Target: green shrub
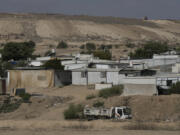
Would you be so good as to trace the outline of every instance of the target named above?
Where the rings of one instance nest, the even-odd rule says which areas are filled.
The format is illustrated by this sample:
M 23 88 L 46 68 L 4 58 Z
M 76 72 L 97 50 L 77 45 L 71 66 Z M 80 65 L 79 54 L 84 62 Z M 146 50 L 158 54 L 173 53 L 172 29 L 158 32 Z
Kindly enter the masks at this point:
M 2 52 L 2 57 L 3 61 L 7 61 L 12 59 L 17 61 L 20 60 L 27 60 L 27 58 L 31 58 L 33 53 L 35 49 L 35 43 L 32 41 L 28 41 L 30 42 L 13 42 L 7 43 L 5 44 L 3 49 Z
M 64 118 L 67 119 L 78 119 L 83 117 L 83 108 L 85 108 L 81 105 L 80 104 L 78 105 L 71 104 L 68 109 L 64 111 Z
M 20 107 L 20 106 L 22 102 L 23 101 L 19 100 L 12 102 L 11 101 L 10 96 L 6 101 L 6 102 L 1 105 L 0 108 L 0 113 L 8 113 L 13 112 Z
M 103 102 L 99 101 L 95 101 L 97 102 L 93 103 L 93 107 L 104 107 L 104 102 L 102 101 Z
M 178 83 L 172 85 L 170 89 L 168 90 L 170 94 L 180 94 L 180 82 L 176 82 Z
M 101 50 L 105 50 L 112 49 L 112 45 L 106 45 L 102 44 L 99 48 Z
M 89 95 L 85 98 L 88 100 L 95 98 L 97 97 L 93 94 Z
M 129 43 L 127 43 L 126 46 L 128 48 L 134 48 L 135 46 L 135 44 Z
M 68 48 L 68 44 L 66 42 L 62 41 L 58 44 L 57 48 L 59 49 L 63 48 L 62 49 Z
M 85 49 L 85 45 L 81 45 L 80 48 L 81 49 Z
M 86 49 L 89 50 L 96 50 L 96 45 L 93 43 L 86 43 Z
M 23 102 L 27 103 L 30 102 L 31 95 L 28 93 L 24 93 L 26 94 L 20 94 L 19 96 L 22 98 Z
M 112 56 L 111 52 L 107 50 L 108 51 L 94 51 L 93 53 L 94 57 L 98 57 L 98 58 L 107 60 L 111 60 Z
M 51 60 L 50 60 L 43 64 L 42 67 L 45 67 L 47 69 L 53 69 L 60 70 L 64 70 L 64 66 L 61 65 L 61 60 L 55 59 Z
M 148 59 L 153 57 L 153 54 L 158 54 L 166 52 L 170 49 L 169 48 L 167 44 L 167 43 L 156 42 L 150 41 L 148 42 L 142 45 L 144 46 L 141 48 L 136 49 L 134 53 L 131 52 L 129 55 L 131 58 L 136 59 Z
M 45 52 L 44 56 L 49 56 L 47 55 L 51 54 L 51 51 L 49 50 Z
M 108 98 L 109 97 L 121 95 L 123 92 L 123 86 L 121 85 L 116 85 L 118 86 L 114 86 L 111 88 L 107 88 L 100 91 L 99 92 L 99 97 Z

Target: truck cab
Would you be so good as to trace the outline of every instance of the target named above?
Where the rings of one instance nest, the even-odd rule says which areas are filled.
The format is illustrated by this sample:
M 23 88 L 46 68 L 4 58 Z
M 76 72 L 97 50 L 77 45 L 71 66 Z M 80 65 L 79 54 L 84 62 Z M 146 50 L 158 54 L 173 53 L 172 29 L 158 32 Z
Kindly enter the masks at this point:
M 114 107 L 112 111 L 112 117 L 116 119 L 131 119 L 132 117 L 131 113 L 131 109 L 127 107 L 123 106 L 121 107 Z

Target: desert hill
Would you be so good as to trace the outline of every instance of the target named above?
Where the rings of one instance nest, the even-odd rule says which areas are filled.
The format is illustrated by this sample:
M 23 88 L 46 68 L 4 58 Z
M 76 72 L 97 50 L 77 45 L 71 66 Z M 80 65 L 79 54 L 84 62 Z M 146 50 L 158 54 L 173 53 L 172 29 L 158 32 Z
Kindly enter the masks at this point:
M 180 21 L 176 20 L 154 20 L 132 19 L 123 18 L 107 17 L 103 17 L 81 16 L 70 16 L 58 14 L 8 14 L 2 13 L 0 16 L 0 43 L 12 41 L 25 41 L 32 40 L 36 42 L 39 46 L 37 48 L 37 53 L 39 50 L 44 51 L 48 49 L 49 45 L 57 45 L 58 42 L 62 40 L 66 41 L 73 46 L 71 48 L 79 48 L 78 46 L 84 43 L 89 42 L 93 42 L 99 44 L 113 44 L 122 45 L 128 42 L 132 42 L 136 43 L 145 41 L 150 40 L 154 40 L 167 41 L 172 44 L 180 43 Z M 67 52 L 73 52 L 74 49 L 72 49 Z M 123 48 L 119 49 L 123 52 Z M 75 49 L 76 52 L 79 49 Z

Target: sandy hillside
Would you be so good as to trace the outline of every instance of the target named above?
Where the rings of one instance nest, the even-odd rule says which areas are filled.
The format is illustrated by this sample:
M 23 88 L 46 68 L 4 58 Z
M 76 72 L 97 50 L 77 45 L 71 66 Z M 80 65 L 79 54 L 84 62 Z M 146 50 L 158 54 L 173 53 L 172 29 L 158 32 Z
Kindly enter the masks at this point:
M 92 89 L 82 86 L 67 86 L 62 88 L 45 88 L 27 89 L 28 92 L 39 96 L 31 96 L 31 104 L 23 103 L 15 112 L 3 114 L 2 112 L 0 115 L 0 135 L 12 135 L 10 134 L 18 135 L 25 134 L 29 135 L 33 134 L 37 135 L 42 134 L 47 134 L 58 135 L 59 133 L 68 135 L 75 134 L 93 134 L 97 135 L 106 134 L 124 134 L 131 135 L 129 134 L 138 135 L 151 135 L 152 133 L 156 135 L 166 135 L 170 134 L 177 135 L 180 133 L 179 130 L 180 110 L 179 106 L 180 100 L 180 95 L 162 96 L 158 97 L 154 96 L 139 96 L 125 97 L 117 96 L 112 98 L 106 99 L 97 98 L 90 100 L 85 99 L 87 95 L 94 94 L 98 93 Z M 70 121 L 64 120 L 63 113 L 70 103 L 78 104 L 91 105 L 97 100 L 104 101 L 106 107 L 124 105 L 129 105 L 132 109 L 133 118 L 131 121 L 119 122 L 108 120 L 84 121 Z M 152 124 L 161 129 L 154 129 L 145 131 L 141 130 L 132 131 L 123 128 L 137 122 L 136 121 L 148 122 L 148 124 Z
M 112 17 L 102 17 L 80 16 L 70 16 L 60 15 L 38 14 L 0 14 L 0 43 L 12 41 L 24 41 L 33 40 L 38 44 L 37 49 L 37 53 L 41 54 L 46 51 L 50 49 L 49 45 L 57 46 L 58 42 L 62 40 L 66 41 L 71 45 L 70 49 L 59 52 L 60 54 L 78 52 L 79 50 L 79 46 L 87 42 L 93 42 L 99 44 L 115 44 L 119 46 L 119 51 L 123 53 L 129 51 L 124 45 L 128 42 L 136 42 L 134 43 L 150 40 L 156 40 L 167 41 L 173 44 L 179 43 L 180 39 L 180 25 L 179 21 L 169 20 L 150 20 L 146 21 L 139 19 L 114 18 Z M 113 53 L 117 53 L 113 51 Z

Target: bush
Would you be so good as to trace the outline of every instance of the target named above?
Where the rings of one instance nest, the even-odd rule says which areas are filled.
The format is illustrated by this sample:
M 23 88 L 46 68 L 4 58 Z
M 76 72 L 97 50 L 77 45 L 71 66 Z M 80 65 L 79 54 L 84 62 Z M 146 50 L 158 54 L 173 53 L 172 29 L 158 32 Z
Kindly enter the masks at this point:
M 148 59 L 153 57 L 153 54 L 158 54 L 166 52 L 170 49 L 169 48 L 167 44 L 167 43 L 156 42 L 150 41 L 148 42 L 142 45 L 144 46 L 141 48 L 136 49 L 134 53 L 131 52 L 129 55 L 131 58 L 136 59 Z
M 49 56 L 47 55 L 51 54 L 51 51 L 49 50 L 45 52 L 44 56 Z
M 121 85 L 116 85 L 118 86 L 114 86 L 111 88 L 107 88 L 100 91 L 99 92 L 99 97 L 108 98 L 109 97 L 121 95 L 123 92 L 123 86 Z
M 30 102 L 31 95 L 28 93 L 24 93 L 26 94 L 20 94 L 19 96 L 22 98 L 23 102 L 28 103 Z
M 10 97 L 8 98 L 7 99 L 5 103 L 2 103 L 4 104 L 0 106 L 0 113 L 8 113 L 13 112 L 20 107 L 20 106 L 22 102 L 23 101 L 19 100 L 12 102 L 11 101 Z
M 102 101 L 103 102 L 99 101 L 95 101 L 97 102 L 93 103 L 93 107 L 104 107 L 104 102 Z
M 180 82 L 175 83 L 177 84 L 173 84 L 169 90 L 169 93 L 172 94 L 180 94 Z
M 94 51 L 93 53 L 94 57 L 98 57 L 98 58 L 107 60 L 111 60 L 112 56 L 110 52 L 111 51 Z
M 57 48 L 59 49 L 63 48 L 62 49 L 68 48 L 68 44 L 66 42 L 62 41 L 58 44 Z
M 35 43 L 32 41 L 28 41 L 30 42 L 19 42 L 21 43 L 12 42 L 5 44 L 5 45 L 2 51 L 2 57 L 3 61 L 14 60 L 26 60 L 27 58 L 31 58 L 35 48 Z
M 126 46 L 126 47 L 130 48 L 134 48 L 135 46 L 135 45 L 131 43 L 127 43 Z
M 89 50 L 96 50 L 96 45 L 93 43 L 86 43 L 86 49 Z
M 81 45 L 80 48 L 81 49 L 85 49 L 85 45 Z
M 93 94 L 89 95 L 85 98 L 88 100 L 95 98 L 97 97 Z
M 67 119 L 79 119 L 83 117 L 83 111 L 84 107 L 81 105 L 80 104 L 78 105 L 71 104 L 68 109 L 64 111 L 64 118 Z
M 103 45 L 103 44 L 98 48 L 101 50 L 105 50 L 112 49 L 112 45 Z
M 55 60 L 51 60 L 47 61 L 44 65 L 41 65 L 47 69 L 53 69 L 60 70 L 64 70 L 64 66 L 61 65 L 61 61 L 57 59 L 53 59 Z

